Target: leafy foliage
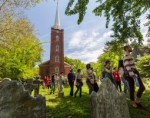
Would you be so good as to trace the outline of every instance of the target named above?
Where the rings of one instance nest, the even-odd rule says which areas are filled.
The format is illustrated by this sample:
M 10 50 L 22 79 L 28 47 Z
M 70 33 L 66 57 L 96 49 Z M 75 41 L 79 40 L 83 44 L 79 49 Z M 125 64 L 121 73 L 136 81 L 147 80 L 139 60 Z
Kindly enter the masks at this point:
M 82 61 L 78 59 L 74 59 L 67 57 L 66 58 L 65 56 L 64 61 L 70 64 L 71 65 L 74 72 L 77 72 L 78 69 L 81 69 L 84 75 L 85 73 L 85 65 Z
M 0 77 L 9 77 L 13 79 L 25 78 L 32 77 L 38 73 L 37 68 L 35 68 L 35 65 L 41 60 L 42 48 L 41 44 L 34 33 L 34 28 L 29 24 L 31 23 L 21 16 L 22 12 L 24 8 L 28 8 L 34 6 L 40 2 L 42 0 L 1 0 L 0 3 L 0 37 L 0 62 L 1 60 L 0 67 Z
M 42 0 L 1 0 L 0 3 L 0 11 L 4 11 L 3 12 L 5 11 L 16 10 L 16 8 L 22 8 L 20 7 L 25 8 L 29 7 L 34 6 Z
M 110 60 L 112 65 L 112 67 L 118 67 L 118 61 L 123 58 L 123 43 L 119 41 L 115 40 L 111 40 L 113 41 L 110 41 L 105 44 L 104 53 L 98 57 L 98 61 L 99 62 L 95 63 L 95 65 L 98 69 L 95 68 L 94 70 L 98 70 L 97 72 L 98 76 L 101 76 L 101 73 L 104 66 L 106 60 Z
M 102 65 L 103 67 L 102 63 L 96 62 L 91 64 L 93 65 L 92 66 L 97 78 L 98 80 L 101 75 Z
M 142 75 L 146 77 L 150 77 L 150 71 L 149 73 L 150 67 L 150 55 L 146 55 L 142 57 L 141 57 L 139 61 L 137 63 L 137 67 L 139 70 L 141 74 Z
M 8 27 L 12 27 L 8 29 L 10 30 L 6 30 L 3 32 L 1 32 L 0 43 L 0 62 L 1 60 L 0 67 L 0 71 L 1 69 L 0 76 L 3 77 L 9 77 L 13 79 L 18 78 L 25 78 L 34 76 L 34 68 L 37 62 L 41 61 L 42 47 L 40 42 L 37 38 L 34 33 L 34 29 L 26 19 L 22 18 L 15 19 L 8 15 L 7 15 L 4 21 L 0 22 L 0 26 L 4 27 L 7 23 Z
M 127 38 L 128 39 L 132 40 L 136 38 L 140 44 L 143 39 L 143 37 L 140 31 L 140 21 L 139 17 L 143 14 L 147 12 L 150 8 L 150 4 L 149 0 L 98 0 L 95 2 L 99 5 L 93 10 L 93 13 L 97 16 L 102 16 L 106 17 L 106 28 L 108 28 L 109 22 L 112 21 L 113 23 L 112 29 L 114 32 L 113 37 L 123 41 L 123 42 L 127 42 Z M 87 8 L 87 6 L 89 2 L 89 0 L 80 0 L 76 1 L 74 0 L 70 0 L 67 7 L 65 13 L 67 14 L 65 15 L 70 15 L 79 14 L 78 23 L 79 24 L 83 21 Z M 112 18 L 112 20 L 109 19 Z
M 100 70 L 101 72 L 106 60 L 110 60 L 111 62 L 111 66 L 114 67 L 118 67 L 118 62 L 120 58 L 121 57 L 114 52 L 106 52 L 104 53 L 98 57 L 98 62 L 100 65 L 101 70 L 100 68 Z
M 78 14 L 79 14 L 78 24 L 80 24 L 82 21 L 86 13 L 88 2 L 89 4 L 89 0 L 78 0 L 78 1 L 75 5 L 73 9 L 71 11 L 71 8 L 74 2 L 74 0 L 70 0 L 67 7 L 65 12 L 67 15 Z
M 0 35 L 2 35 L 2 33 L 12 28 L 12 24 L 11 24 L 12 22 L 7 19 L 9 17 L 7 17 L 8 15 L 13 18 L 19 17 L 21 16 L 22 18 L 23 10 L 24 8 L 28 8 L 34 6 L 40 2 L 41 1 L 43 0 L 0 0 L 0 22 L 6 21 L 8 21 L 4 23 L 3 26 L 0 26 L 1 27 L 0 30 Z
M 123 42 L 118 40 L 114 40 L 106 42 L 104 52 L 112 52 L 119 56 L 119 59 L 122 59 L 123 55 Z
M 145 45 L 141 47 L 142 51 L 146 53 L 146 54 L 150 54 L 150 38 L 147 42 L 147 45 Z

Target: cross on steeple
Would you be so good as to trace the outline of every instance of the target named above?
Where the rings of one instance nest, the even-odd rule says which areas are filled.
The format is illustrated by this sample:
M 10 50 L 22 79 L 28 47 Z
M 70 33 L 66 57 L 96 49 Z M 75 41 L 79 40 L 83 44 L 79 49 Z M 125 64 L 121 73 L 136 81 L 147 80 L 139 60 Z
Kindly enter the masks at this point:
M 58 8 L 59 0 L 57 0 L 57 2 L 56 12 L 55 19 L 55 23 L 53 27 L 55 29 L 59 29 L 60 30 L 61 29 L 59 16 L 59 12 Z M 55 0 L 55 1 L 56 1 L 56 0 Z

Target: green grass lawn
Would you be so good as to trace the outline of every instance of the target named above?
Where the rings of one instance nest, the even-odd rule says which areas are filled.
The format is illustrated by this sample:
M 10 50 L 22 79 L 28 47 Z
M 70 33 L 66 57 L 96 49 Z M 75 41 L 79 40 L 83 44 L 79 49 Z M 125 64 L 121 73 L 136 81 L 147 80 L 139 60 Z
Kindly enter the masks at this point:
M 66 87 L 62 90 L 64 90 L 64 93 L 65 97 L 63 98 L 58 98 L 57 95 L 58 92 L 56 90 L 55 94 L 51 94 L 50 96 L 50 90 L 46 89 L 40 89 L 40 93 L 42 93 L 42 95 L 46 97 L 46 110 L 47 118 L 91 118 L 89 117 L 90 115 L 90 102 L 88 93 L 88 89 L 87 86 L 83 86 L 82 95 L 81 99 L 77 94 L 77 96 L 76 98 L 72 97 L 69 96 L 69 91 L 70 91 L 69 87 Z
M 88 89 L 86 85 L 85 85 L 81 88 L 83 88 L 83 93 L 81 98 L 77 96 L 76 98 L 72 97 L 69 96 L 70 87 L 65 87 L 64 90 L 65 97 L 63 98 L 58 98 L 57 95 L 58 92 L 56 90 L 55 94 L 51 94 L 50 96 L 50 90 L 41 88 L 40 91 L 41 94 L 46 97 L 46 110 L 47 118 L 90 118 L 91 109 L 90 106 L 90 99 L 88 93 Z M 131 104 L 130 103 L 128 95 L 127 96 L 128 104 L 131 117 L 132 118 L 150 118 L 150 90 L 147 84 L 147 89 L 144 93 L 142 97 L 142 104 L 147 108 L 145 109 L 138 109 L 132 108 Z M 76 86 L 75 89 L 76 91 Z

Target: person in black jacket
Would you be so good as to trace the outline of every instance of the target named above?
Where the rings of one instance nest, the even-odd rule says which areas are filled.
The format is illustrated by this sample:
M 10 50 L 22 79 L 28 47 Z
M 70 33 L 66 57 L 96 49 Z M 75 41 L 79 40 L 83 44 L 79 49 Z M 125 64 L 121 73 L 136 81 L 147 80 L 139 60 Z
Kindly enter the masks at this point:
M 54 72 L 51 78 L 51 90 L 50 94 L 54 93 L 52 94 L 54 94 L 55 90 L 55 75 Z
M 73 95 L 74 91 L 73 93 L 74 87 L 75 75 L 73 72 L 73 70 L 70 70 L 70 73 L 68 75 L 68 80 L 70 87 L 70 96 L 74 96 Z

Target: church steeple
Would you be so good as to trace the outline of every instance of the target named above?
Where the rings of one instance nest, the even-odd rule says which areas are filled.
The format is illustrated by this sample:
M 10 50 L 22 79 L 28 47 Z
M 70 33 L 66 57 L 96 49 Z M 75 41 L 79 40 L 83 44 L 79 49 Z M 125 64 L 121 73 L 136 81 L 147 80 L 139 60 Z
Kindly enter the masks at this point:
M 57 1 L 56 13 L 55 18 L 55 23 L 53 27 L 55 29 L 59 29 L 60 31 L 61 27 L 60 24 L 59 13 L 58 4 L 58 0 Z

